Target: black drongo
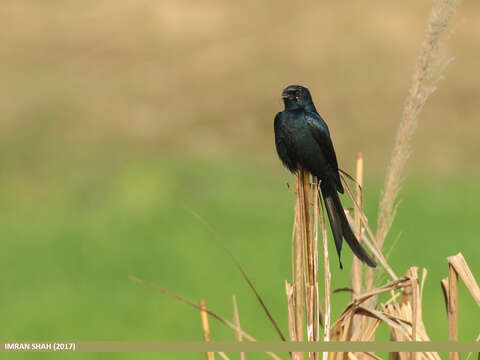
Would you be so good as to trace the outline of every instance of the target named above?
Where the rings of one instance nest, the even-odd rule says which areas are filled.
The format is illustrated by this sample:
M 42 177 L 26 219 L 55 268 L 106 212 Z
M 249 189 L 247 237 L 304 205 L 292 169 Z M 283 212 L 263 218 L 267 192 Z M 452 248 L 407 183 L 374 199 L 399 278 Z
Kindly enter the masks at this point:
M 327 124 L 317 112 L 308 89 L 298 85 L 291 85 L 284 89 L 282 96 L 285 106 L 285 110 L 277 114 L 274 121 L 275 141 L 278 154 L 284 165 L 294 174 L 301 167 L 307 170 L 321 181 L 320 188 L 327 212 L 340 262 L 340 267 L 343 268 L 340 257 L 343 237 L 357 257 L 371 267 L 375 267 L 376 263 L 368 254 L 358 241 L 350 227 L 337 192 L 343 193 L 344 191 L 340 178 L 336 156 Z

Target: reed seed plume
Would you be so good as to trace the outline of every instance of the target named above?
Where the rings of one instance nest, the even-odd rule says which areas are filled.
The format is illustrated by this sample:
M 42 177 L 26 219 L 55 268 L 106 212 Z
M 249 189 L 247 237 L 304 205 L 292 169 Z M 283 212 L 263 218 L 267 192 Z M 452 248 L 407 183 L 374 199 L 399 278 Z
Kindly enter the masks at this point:
M 435 83 L 440 77 L 441 72 L 447 63 L 439 58 L 439 42 L 440 36 L 447 27 L 459 3 L 459 0 L 435 0 L 429 17 L 423 42 L 421 46 L 408 95 L 406 99 L 398 131 L 396 137 L 388 172 L 385 181 L 383 193 L 379 208 L 376 242 L 379 248 L 381 248 L 388 233 L 396 213 L 396 200 L 399 192 L 402 179 L 402 174 L 407 160 L 411 152 L 411 142 L 418 123 L 419 115 L 428 98 L 435 90 Z

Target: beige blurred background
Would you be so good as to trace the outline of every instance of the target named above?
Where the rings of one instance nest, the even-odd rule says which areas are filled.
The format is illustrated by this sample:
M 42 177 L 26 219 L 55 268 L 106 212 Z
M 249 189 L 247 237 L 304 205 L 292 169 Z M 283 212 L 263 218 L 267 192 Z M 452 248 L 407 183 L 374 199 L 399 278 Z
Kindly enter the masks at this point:
M 3 2 L 0 18 L 3 27 L 0 76 L 1 135 L 5 141 L 26 138 L 38 154 L 58 141 L 69 149 L 78 146 L 84 152 L 83 144 L 100 145 L 110 142 L 124 146 L 147 146 L 159 152 L 199 153 L 214 157 L 225 152 L 252 155 L 274 161 L 272 121 L 275 113 L 283 108 L 279 96 L 283 87 L 292 83 L 304 84 L 312 90 L 317 107 L 330 126 L 339 157 L 351 167 L 356 151 L 363 151 L 370 166 L 383 172 L 390 152 L 431 3 L 427 1 L 333 1 L 327 2 L 229 1 L 213 0 L 191 1 L 22 1 L 8 0 Z M 426 106 L 415 138 L 413 164 L 420 169 L 446 172 L 461 168 L 477 168 L 477 155 L 480 150 L 478 118 L 480 35 L 479 2 L 466 0 L 462 4 L 443 40 L 442 56 L 455 59 L 444 72 L 445 78 Z

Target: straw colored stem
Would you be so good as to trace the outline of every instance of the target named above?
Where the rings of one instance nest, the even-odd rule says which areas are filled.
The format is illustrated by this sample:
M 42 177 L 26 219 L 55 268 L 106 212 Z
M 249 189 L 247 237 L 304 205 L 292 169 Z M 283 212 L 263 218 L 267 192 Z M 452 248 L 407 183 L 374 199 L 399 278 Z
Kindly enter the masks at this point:
M 448 289 L 448 315 L 449 337 L 449 341 L 458 341 L 458 275 L 453 266 L 449 264 Z M 458 352 L 450 352 L 450 360 L 459 360 L 460 358 Z
M 296 341 L 303 341 L 304 307 L 305 303 L 304 302 L 305 297 L 304 294 L 304 279 L 306 283 L 304 276 L 304 258 L 305 254 L 304 241 L 306 235 L 304 195 L 303 182 L 303 170 L 299 169 L 296 177 L 296 181 L 295 224 L 295 237 L 294 235 L 295 244 L 294 248 L 295 250 L 294 269 L 292 269 L 295 275 L 294 278 L 294 293 L 295 315 L 295 331 Z M 303 360 L 303 353 L 298 352 L 291 355 L 297 360 Z
M 303 191 L 304 194 L 303 199 L 305 219 L 306 230 L 305 232 L 306 238 L 307 262 L 308 280 L 308 284 L 313 285 L 314 279 L 314 258 L 313 249 L 312 230 L 311 207 L 310 184 L 310 174 L 307 170 L 303 169 L 302 171 Z
M 312 234 L 311 198 L 310 189 L 310 174 L 307 170 L 303 169 L 301 171 L 301 177 L 303 192 L 303 208 L 305 231 L 304 246 L 306 258 L 305 294 L 306 302 L 306 310 L 307 340 L 308 342 L 314 341 L 315 307 L 315 290 L 314 281 L 315 277 L 314 258 L 314 250 Z M 309 352 L 309 360 L 315 360 L 315 352 Z
M 313 249 L 314 261 L 313 265 L 314 265 L 313 273 L 314 277 L 313 283 L 314 289 L 313 308 L 314 316 L 313 331 L 314 341 L 319 341 L 319 329 L 320 313 L 319 304 L 318 281 L 318 231 L 319 213 L 318 209 L 319 203 L 319 186 L 318 179 L 312 175 L 313 191 Z M 319 355 L 317 351 L 314 354 L 314 359 L 317 360 Z
M 331 317 L 330 294 L 330 283 L 331 277 L 329 261 L 328 252 L 328 246 L 327 231 L 324 217 L 324 213 L 321 207 L 319 207 L 320 211 L 320 226 L 322 233 L 323 250 L 324 260 L 324 277 L 325 295 L 324 330 L 324 337 L 323 339 L 325 342 L 330 341 L 330 327 Z M 328 357 L 328 352 L 323 352 L 323 360 L 326 360 Z
M 364 165 L 363 156 L 360 152 L 357 156 L 356 167 L 356 202 L 359 206 L 354 208 L 354 217 L 356 237 L 361 243 L 362 228 L 360 211 L 362 211 L 362 198 L 363 176 L 363 169 Z M 362 291 L 363 267 L 361 261 L 354 255 L 352 262 L 351 279 L 352 293 L 351 295 L 352 299 L 360 294 Z M 354 315 L 353 317 L 352 332 L 350 340 L 354 341 L 359 340 L 366 325 L 367 318 L 362 316 Z M 356 356 L 361 359 L 364 357 L 360 354 Z
M 210 332 L 208 319 L 208 315 L 206 311 L 206 305 L 204 299 L 200 300 L 200 308 L 201 322 L 203 331 L 204 339 L 207 342 L 211 341 L 210 340 Z M 212 352 L 207 352 L 206 355 L 207 356 L 207 360 L 214 360 L 214 353 Z
M 239 315 L 237 302 L 236 297 L 234 294 L 232 298 L 233 304 L 234 316 L 233 321 L 236 327 L 239 328 L 240 328 L 240 320 Z M 236 332 L 237 341 L 242 342 L 243 338 L 241 332 L 237 331 Z M 244 352 L 240 352 L 240 358 L 241 360 L 245 360 L 245 354 Z
M 302 176 L 303 172 L 300 169 L 297 174 L 296 185 L 296 217 L 295 255 L 295 312 L 296 334 L 297 341 L 303 341 L 303 306 L 304 302 L 303 289 L 303 245 L 302 241 L 304 230 L 304 218 L 303 213 L 304 209 L 303 202 L 303 198 L 304 194 L 303 189 L 303 181 Z
M 412 341 L 417 341 L 417 337 L 418 315 L 418 279 L 415 271 L 415 276 L 411 277 L 412 299 Z M 412 352 L 411 355 L 411 359 L 414 360 L 416 359 L 416 352 Z
M 359 206 L 354 208 L 354 215 L 355 229 L 357 237 L 361 243 L 361 235 L 362 231 L 361 222 L 361 217 L 360 213 L 362 210 L 362 197 L 363 175 L 363 156 L 360 152 L 357 156 L 356 169 L 356 202 Z M 354 256 L 353 259 L 351 279 L 352 287 L 353 291 L 352 294 L 352 298 L 356 296 L 361 293 L 362 289 L 362 263 L 358 258 Z

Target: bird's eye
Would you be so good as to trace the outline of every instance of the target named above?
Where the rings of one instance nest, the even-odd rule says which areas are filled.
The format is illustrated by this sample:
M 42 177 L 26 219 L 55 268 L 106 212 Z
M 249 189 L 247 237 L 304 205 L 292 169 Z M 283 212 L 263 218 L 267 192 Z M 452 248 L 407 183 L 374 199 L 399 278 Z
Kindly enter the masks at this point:
M 300 96 L 300 91 L 295 91 L 295 96 L 298 97 Z

